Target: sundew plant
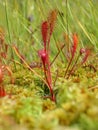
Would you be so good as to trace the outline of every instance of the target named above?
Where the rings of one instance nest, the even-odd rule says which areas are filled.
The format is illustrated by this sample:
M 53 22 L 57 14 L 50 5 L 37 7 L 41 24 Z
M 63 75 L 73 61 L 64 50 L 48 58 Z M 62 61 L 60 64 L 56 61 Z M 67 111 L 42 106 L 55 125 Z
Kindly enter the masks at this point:
M 98 69 L 98 22 L 97 24 L 98 18 L 98 4 L 97 0 L 81 0 L 83 1 L 77 0 L 45 0 L 47 1 L 41 0 L 0 0 L 0 130 L 14 130 L 12 129 L 19 130 L 17 129 L 24 130 L 97 130 L 98 128 Z

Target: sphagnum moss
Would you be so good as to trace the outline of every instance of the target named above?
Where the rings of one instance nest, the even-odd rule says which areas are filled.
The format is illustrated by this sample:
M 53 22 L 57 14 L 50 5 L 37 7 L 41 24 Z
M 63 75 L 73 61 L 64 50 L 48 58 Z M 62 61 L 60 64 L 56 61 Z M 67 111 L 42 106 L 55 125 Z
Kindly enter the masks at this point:
M 80 78 L 80 82 L 74 82 L 73 79 L 78 76 L 76 76 L 71 79 L 67 80 L 63 79 L 64 78 L 59 77 L 55 85 L 56 85 L 57 93 L 56 98 L 57 102 L 55 103 L 53 102 L 49 99 L 42 98 L 42 94 L 40 93 L 42 88 L 42 84 L 39 84 L 40 80 L 35 80 L 36 77 L 33 76 L 26 70 L 29 80 L 28 81 L 33 81 L 26 85 L 27 81 L 21 82 L 21 79 L 23 79 L 23 74 L 22 75 L 18 75 L 19 82 L 15 85 L 10 85 L 9 81 L 5 81 L 5 88 L 7 92 L 11 94 L 9 98 L 9 95 L 4 98 L 0 99 L 0 113 L 9 117 L 13 118 L 16 124 L 22 124 L 19 126 L 26 126 L 24 127 L 28 129 L 41 130 L 47 130 L 47 129 L 51 130 L 55 130 L 56 128 L 60 128 L 65 130 L 70 129 L 76 129 L 74 128 L 81 130 L 81 129 L 86 130 L 88 130 L 83 123 L 89 125 L 88 129 L 92 129 L 92 128 L 96 129 L 98 128 L 96 123 L 98 120 L 98 113 L 97 109 L 98 105 L 98 91 L 97 89 L 93 90 L 87 88 L 90 88 L 84 85 L 89 81 L 91 82 L 91 86 L 97 85 L 97 75 L 96 75 L 94 80 L 91 78 L 86 78 L 84 79 Z M 84 122 L 82 122 L 82 118 L 83 119 L 85 118 Z M 40 89 L 36 88 L 40 85 Z M 23 73 L 26 71 L 24 70 L 23 69 Z M 91 121 L 92 125 L 89 124 Z M 81 73 L 83 72 L 80 69 Z M 3 120 L 3 116 L 2 119 L 0 120 Z M 47 125 L 44 124 L 48 123 L 47 124 Z M 10 129 L 10 124 L 9 127 Z
M 4 58 L 3 64 L 10 64 L 15 80 L 15 84 L 10 84 L 10 78 L 5 73 L 4 78 L 4 82 L 0 85 L 3 85 L 7 93 L 4 98 L 0 98 L 0 130 L 19 130 L 59 130 L 97 130 L 98 128 L 98 69 L 98 55 L 94 54 L 89 57 L 89 61 L 81 67 L 77 59 L 78 53 L 80 47 L 80 53 L 85 54 L 78 60 L 83 63 L 87 58 L 90 51 L 86 51 L 95 49 L 96 53 L 98 49 L 97 40 L 98 35 L 97 12 L 97 3 L 94 1 L 89 1 L 81 0 L 83 1 L 74 0 L 74 2 L 71 0 L 62 1 L 58 0 L 54 1 L 29 1 L 25 0 L 25 2 L 19 1 L 14 1 L 6 2 L 6 10 L 8 26 L 8 35 L 10 35 L 10 41 L 14 42 L 18 48 L 21 55 L 27 61 L 28 65 L 31 65 L 31 61 L 35 63 L 35 57 L 38 61 L 36 53 L 42 45 L 40 41 L 40 30 L 39 26 L 42 20 L 47 14 L 48 8 L 52 8 L 56 7 L 58 11 L 57 21 L 54 33 L 53 30 L 55 21 L 55 11 L 50 12 L 51 16 L 47 20 L 46 22 L 42 24 L 44 29 L 42 29 L 43 37 L 44 44 L 46 44 L 47 30 L 47 25 L 44 24 L 49 20 L 50 32 L 49 36 L 53 32 L 53 36 L 49 42 L 51 42 L 50 51 L 48 54 L 51 52 L 52 56 L 49 55 L 47 59 L 53 60 L 52 67 L 48 60 L 46 67 L 47 71 L 46 77 L 48 85 L 52 84 L 53 90 L 55 96 L 56 102 L 52 102 L 51 99 L 54 101 L 53 93 L 49 94 L 49 89 L 45 83 L 43 83 L 43 79 L 42 66 L 35 66 L 34 70 L 40 74 L 41 78 L 39 79 L 36 74 L 31 72 L 30 69 L 26 68 L 27 64 L 24 65 L 23 60 L 18 57 L 14 53 L 15 59 L 10 59 L 10 51 L 6 62 Z M 68 65 L 69 70 L 67 69 L 66 79 L 64 78 L 64 74 L 66 70 L 67 62 L 71 63 L 65 59 L 65 55 L 69 56 L 71 53 L 76 56 L 71 65 Z M 4 14 L 4 1 L 1 0 L 0 5 L 0 19 L 1 24 L 5 26 Z M 2 51 L 6 50 L 6 44 L 2 42 L 2 34 L 0 31 L 0 44 L 0 48 L 0 58 L 6 56 Z M 63 39 L 62 32 L 65 34 L 67 32 L 66 36 L 68 36 L 71 44 L 67 44 Z M 33 13 L 33 22 L 27 20 L 28 13 Z M 77 46 L 77 33 L 79 38 L 79 48 Z M 71 47 L 69 50 L 68 55 L 65 51 L 67 47 Z M 71 39 L 73 30 L 77 32 L 73 36 L 73 40 Z M 59 57 L 54 64 L 55 57 Z M 15 62 L 15 69 L 12 62 Z M 65 48 L 61 49 L 63 44 Z M 7 36 L 6 42 L 9 41 Z M 27 9 L 28 4 L 30 8 Z M 59 38 L 61 41 L 57 42 Z M 51 68 L 51 75 L 50 73 L 50 66 Z M 52 75 L 52 83 L 51 81 L 51 77 Z M 21 60 L 21 63 L 18 61 Z M 58 70 L 58 73 L 55 71 Z

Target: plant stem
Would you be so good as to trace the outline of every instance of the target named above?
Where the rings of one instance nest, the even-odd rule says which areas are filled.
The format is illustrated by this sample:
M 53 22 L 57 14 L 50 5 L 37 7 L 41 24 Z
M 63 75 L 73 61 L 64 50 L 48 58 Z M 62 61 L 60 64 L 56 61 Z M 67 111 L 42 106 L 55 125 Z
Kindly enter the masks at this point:
M 46 78 L 49 88 L 51 96 L 51 100 L 55 102 L 55 97 L 52 86 L 52 78 L 50 68 L 49 55 L 49 54 L 48 52 L 47 59 L 47 73 Z M 46 69 L 45 68 L 45 70 L 46 70 Z
M 81 54 L 79 54 L 76 60 L 69 73 L 67 78 L 68 80 L 73 71 L 79 59 L 80 55 Z
M 65 46 L 65 44 L 63 44 L 61 48 L 60 48 L 58 52 L 52 61 L 50 65 L 51 66 L 59 55 L 61 51 L 62 51 Z
M 64 79 L 66 75 L 71 64 L 73 59 L 73 56 L 72 56 L 67 67 L 65 72 L 64 77 Z

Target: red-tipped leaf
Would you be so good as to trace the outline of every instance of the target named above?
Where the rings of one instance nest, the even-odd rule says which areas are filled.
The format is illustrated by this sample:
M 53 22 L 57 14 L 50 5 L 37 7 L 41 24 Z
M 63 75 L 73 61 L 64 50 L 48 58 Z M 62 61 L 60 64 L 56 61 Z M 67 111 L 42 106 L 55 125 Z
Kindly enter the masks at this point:
M 6 95 L 6 92 L 4 88 L 2 87 L 0 87 L 0 98 L 3 97 L 7 96 Z
M 83 59 L 82 60 L 82 64 L 84 64 L 87 60 L 90 54 L 90 50 L 89 49 L 85 49 L 85 54 Z
M 52 12 L 51 10 L 49 17 L 48 16 L 49 29 L 50 33 L 49 31 L 50 35 L 50 37 L 52 33 L 54 28 L 57 17 L 57 10 L 53 10 Z
M 46 20 L 44 23 L 43 21 L 41 28 L 42 36 L 44 44 L 44 48 L 46 49 L 46 45 L 48 34 L 48 24 Z
M 73 58 L 76 52 L 78 43 L 78 38 L 77 34 L 74 33 L 73 36 L 73 41 L 72 52 L 72 56 Z

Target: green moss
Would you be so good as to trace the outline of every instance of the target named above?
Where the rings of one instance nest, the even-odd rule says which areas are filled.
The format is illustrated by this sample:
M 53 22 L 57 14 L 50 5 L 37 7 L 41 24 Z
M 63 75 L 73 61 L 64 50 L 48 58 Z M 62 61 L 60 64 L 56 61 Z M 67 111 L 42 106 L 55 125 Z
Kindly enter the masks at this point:
M 98 122 L 98 91 L 97 89 L 93 90 L 89 88 L 98 85 L 97 80 L 97 72 L 94 78 L 86 76 L 87 74 L 87 70 L 81 69 L 77 71 L 75 76 L 73 76 L 68 80 L 67 80 L 62 77 L 58 77 L 58 78 L 55 84 L 54 91 L 56 94 L 56 103 L 52 102 L 51 100 L 47 98 L 43 98 L 43 96 L 48 95 L 49 95 L 49 90 L 47 86 L 37 77 L 31 73 L 28 69 L 18 68 L 16 72 L 14 70 L 15 84 L 10 84 L 10 78 L 6 75 L 5 78 L 4 85 L 8 96 L 5 97 L 0 99 L 0 113 L 2 114 L 0 122 L 1 122 L 3 128 L 9 127 L 9 129 L 13 129 L 12 128 L 9 120 L 8 125 L 4 125 L 6 122 L 3 124 L 2 119 L 3 121 L 4 115 L 5 117 L 7 116 L 10 120 L 12 119 L 15 125 L 26 129 L 43 130 L 74 130 L 74 129 L 81 130 L 94 130 L 98 129 L 97 120 Z M 83 78 L 82 73 L 83 74 L 87 77 Z M 76 76 L 79 74 L 77 73 L 82 74 L 80 76 Z M 90 72 L 91 75 L 94 72 Z M 9 99 L 9 95 L 10 93 L 10 97 Z M 55 77 L 54 75 L 53 80 Z

